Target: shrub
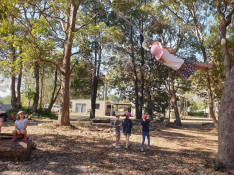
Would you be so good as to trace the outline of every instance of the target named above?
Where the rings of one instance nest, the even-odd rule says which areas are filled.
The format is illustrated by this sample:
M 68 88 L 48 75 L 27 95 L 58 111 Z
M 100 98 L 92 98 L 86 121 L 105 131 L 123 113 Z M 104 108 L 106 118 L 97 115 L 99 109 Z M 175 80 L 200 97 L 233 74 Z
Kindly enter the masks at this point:
M 188 115 L 193 116 L 204 116 L 204 111 L 196 111 L 192 112 L 188 112 Z

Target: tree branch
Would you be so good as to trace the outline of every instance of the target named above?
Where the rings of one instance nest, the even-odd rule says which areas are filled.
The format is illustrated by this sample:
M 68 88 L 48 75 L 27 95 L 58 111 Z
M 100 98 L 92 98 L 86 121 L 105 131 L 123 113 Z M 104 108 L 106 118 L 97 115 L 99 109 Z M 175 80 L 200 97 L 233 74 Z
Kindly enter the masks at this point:
M 39 59 L 44 62 L 50 63 L 56 67 L 60 72 L 62 75 L 66 75 L 65 74 L 61 69 L 59 66 L 60 65 L 50 60 L 46 60 L 46 59 L 40 57 Z
M 231 22 L 232 15 L 234 14 L 234 7 L 228 15 L 227 15 L 226 19 L 227 19 L 225 23 L 226 28 Z
M 83 28 L 84 27 L 90 24 L 93 19 L 100 13 L 100 11 L 94 15 L 86 24 L 84 24 L 74 31 L 76 32 Z

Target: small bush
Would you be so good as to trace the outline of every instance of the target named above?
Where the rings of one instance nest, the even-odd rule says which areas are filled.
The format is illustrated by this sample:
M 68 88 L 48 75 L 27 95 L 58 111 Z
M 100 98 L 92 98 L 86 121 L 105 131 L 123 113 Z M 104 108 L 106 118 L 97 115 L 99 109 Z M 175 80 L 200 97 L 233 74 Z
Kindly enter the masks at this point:
M 204 116 L 204 111 L 197 111 L 193 112 L 188 112 L 188 115 L 193 116 Z

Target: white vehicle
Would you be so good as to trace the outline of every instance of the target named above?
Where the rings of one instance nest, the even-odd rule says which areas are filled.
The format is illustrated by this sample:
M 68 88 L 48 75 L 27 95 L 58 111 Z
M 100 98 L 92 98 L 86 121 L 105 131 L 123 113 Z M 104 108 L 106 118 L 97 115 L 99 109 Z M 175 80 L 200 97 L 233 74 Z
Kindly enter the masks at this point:
M 51 110 L 51 111 L 56 112 L 58 112 L 60 110 L 60 106 L 55 104 L 54 104 Z M 46 108 L 50 107 L 49 106 L 49 104 L 47 104 L 43 107 Z

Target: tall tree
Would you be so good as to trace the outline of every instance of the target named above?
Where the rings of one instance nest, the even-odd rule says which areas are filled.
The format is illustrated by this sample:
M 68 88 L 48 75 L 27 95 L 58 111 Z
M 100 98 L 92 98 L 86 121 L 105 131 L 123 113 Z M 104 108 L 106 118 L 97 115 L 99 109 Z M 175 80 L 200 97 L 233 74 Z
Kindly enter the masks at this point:
M 231 62 L 227 44 L 227 38 L 226 36 L 227 32 L 227 28 L 231 23 L 233 17 L 234 11 L 234 4 L 229 3 L 227 0 L 216 0 L 216 5 L 219 16 L 220 16 L 219 21 L 219 25 L 221 45 L 222 53 L 224 64 L 225 75 L 227 80 L 225 84 L 224 89 L 221 100 L 221 104 L 219 113 L 218 144 L 218 157 L 219 163 L 227 168 L 234 169 L 234 129 L 233 125 L 234 121 L 234 103 L 233 99 L 234 95 L 234 66 Z

